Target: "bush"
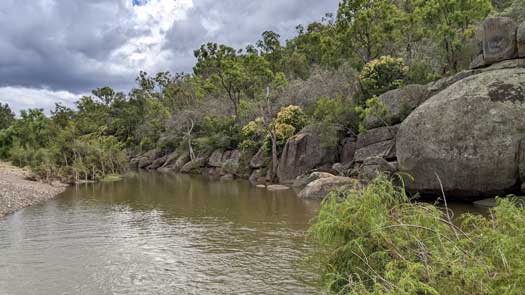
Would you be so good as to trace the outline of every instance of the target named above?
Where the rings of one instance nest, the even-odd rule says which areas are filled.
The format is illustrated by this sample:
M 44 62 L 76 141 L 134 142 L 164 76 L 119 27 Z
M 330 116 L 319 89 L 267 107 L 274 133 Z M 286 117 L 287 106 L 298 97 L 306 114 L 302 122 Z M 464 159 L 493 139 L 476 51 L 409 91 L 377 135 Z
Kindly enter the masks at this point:
M 289 106 L 281 108 L 280 112 L 279 112 L 275 121 L 275 125 L 289 125 L 295 128 L 296 131 L 298 132 L 304 128 L 308 124 L 307 118 L 305 114 L 299 106 L 289 105 Z
M 320 245 L 320 260 L 324 269 L 323 277 L 328 289 L 335 294 L 511 294 L 525 294 L 525 263 L 525 251 L 522 246 L 525 241 L 525 209 L 512 199 L 498 199 L 499 206 L 493 210 L 490 218 L 478 215 L 465 214 L 452 222 L 450 212 L 432 205 L 411 202 L 402 188 L 395 187 L 385 176 L 381 176 L 364 189 L 333 192 L 323 205 L 317 220 L 310 230 L 310 234 Z
M 363 133 L 367 131 L 366 124 L 367 119 L 370 117 L 378 118 L 380 120 L 387 126 L 387 123 L 385 118 L 388 112 L 387 108 L 383 102 L 377 97 L 374 97 L 367 100 L 364 107 L 356 106 L 355 111 L 358 115 L 360 120 L 359 125 L 359 132 Z
M 378 96 L 390 90 L 396 89 L 403 86 L 409 68 L 404 63 L 402 58 L 395 58 L 388 56 L 383 56 L 378 59 L 373 60 L 365 65 L 360 74 L 360 79 L 363 91 L 368 97 Z
M 213 116 L 208 116 L 203 119 L 200 133 L 205 137 L 208 137 L 208 143 L 212 150 L 219 149 L 231 149 L 235 148 L 239 145 L 241 138 L 241 132 L 235 121 L 235 118 L 230 116 L 221 116 L 217 117 Z

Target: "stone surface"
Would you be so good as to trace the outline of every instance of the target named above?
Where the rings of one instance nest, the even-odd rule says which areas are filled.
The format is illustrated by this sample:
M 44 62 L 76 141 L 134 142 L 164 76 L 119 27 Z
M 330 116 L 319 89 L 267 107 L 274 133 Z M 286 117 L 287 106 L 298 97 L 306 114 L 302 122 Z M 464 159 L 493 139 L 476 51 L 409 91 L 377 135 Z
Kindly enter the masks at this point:
M 261 147 L 255 156 L 254 155 L 250 161 L 250 167 L 256 169 L 261 168 L 264 166 L 265 162 L 265 148 L 263 147 Z
M 266 183 L 267 179 L 266 178 L 266 172 L 261 169 L 256 169 L 254 170 L 253 170 L 249 178 L 249 181 L 253 184 L 257 184 Z
M 384 127 L 368 130 L 367 132 L 359 134 L 357 142 L 357 149 L 359 149 L 378 143 L 390 140 L 395 139 L 400 126 L 398 125 L 394 126 Z
M 389 91 L 379 96 L 379 100 L 383 103 L 387 111 L 385 117 L 380 119 L 374 116 L 369 116 L 366 120 L 365 124 L 367 129 L 371 129 L 389 125 L 393 125 L 398 124 L 404 120 L 413 110 L 424 102 L 429 96 L 429 92 L 426 85 L 417 85 L 408 85 L 402 88 Z
M 220 149 L 213 152 L 208 161 L 208 166 L 215 167 L 222 167 L 223 163 L 223 160 L 224 150 Z
M 480 54 L 471 62 L 469 68 L 472 69 L 476 69 L 481 68 L 486 66 L 486 64 L 484 60 L 483 54 Z
M 239 150 L 235 150 L 231 151 L 228 151 L 224 152 L 222 159 L 222 164 L 221 168 L 224 173 L 229 174 L 237 174 L 239 170 L 240 166 L 240 164 L 241 154 Z
M 518 154 L 519 169 L 520 173 L 520 177 L 521 183 L 525 184 L 525 136 L 524 134 L 520 142 Z
M 313 181 L 323 178 L 326 178 L 335 177 L 335 175 L 329 173 L 323 172 L 313 172 L 313 173 L 299 177 L 294 181 L 293 186 L 295 188 L 303 188 Z
M 139 169 L 143 169 L 151 165 L 157 156 L 158 152 L 157 150 L 151 150 L 139 157 L 138 163 L 138 167 Z
M 516 39 L 517 25 L 511 18 L 505 17 L 488 17 L 483 24 L 483 54 L 485 63 L 489 64 L 517 57 L 517 44 Z
M 267 190 L 270 191 L 285 191 L 291 189 L 287 186 L 283 185 L 270 185 L 266 186 Z
M 357 148 L 357 139 L 354 137 L 348 137 L 350 138 L 345 138 L 342 143 L 341 153 L 340 160 L 342 164 L 345 164 L 350 163 L 354 160 L 354 156 Z
M 359 180 L 364 183 L 369 183 L 382 173 L 388 175 L 395 173 L 397 169 L 384 159 L 379 157 L 373 157 L 365 160 L 365 162 L 360 166 Z
M 167 161 L 168 157 L 167 155 L 162 157 L 161 157 L 153 161 L 153 163 L 146 168 L 149 170 L 155 170 L 163 166 L 166 161 Z
M 474 70 L 470 70 L 462 71 L 452 76 L 442 78 L 427 85 L 427 88 L 431 96 L 432 95 L 442 91 L 444 89 L 459 81 L 474 75 L 481 73 L 484 69 L 478 69 Z
M 500 194 L 519 189 L 520 181 L 518 157 L 520 143 L 525 131 L 525 68 L 486 71 L 458 82 L 431 98 L 418 108 L 402 123 L 397 138 L 397 155 L 400 170 L 413 176 L 416 180 L 407 182 L 408 190 L 440 194 L 440 185 L 436 175 L 440 177 L 447 195 L 465 198 L 478 198 L 484 195 Z
M 336 176 L 334 177 L 322 178 L 314 181 L 310 183 L 299 193 L 299 197 L 307 199 L 324 199 L 332 190 L 346 187 L 355 185 L 356 180 L 346 177 L 342 177 Z
M 524 22 L 518 27 L 517 34 L 517 40 L 518 52 L 518 56 L 522 58 L 525 58 L 525 22 Z
M 173 165 L 181 154 L 180 152 L 176 151 L 168 155 L 166 160 L 162 167 L 163 168 L 167 167 L 168 166 Z
M 396 159 L 396 144 L 395 140 L 389 140 L 387 141 L 379 142 L 357 150 L 355 157 L 355 161 L 359 163 L 363 163 L 367 158 L 374 157 L 381 157 L 387 159 Z
M 198 157 L 198 158 L 194 160 L 187 163 L 182 167 L 181 172 L 186 173 L 194 173 L 199 174 L 202 172 L 202 168 L 206 165 L 207 161 L 207 157 Z
M 317 167 L 327 164 L 332 164 L 336 162 L 337 158 L 337 146 L 327 146 L 326 144 L 322 144 L 320 136 L 318 131 L 311 127 L 307 127 L 302 131 L 288 140 L 283 150 L 278 169 L 278 178 L 281 183 L 289 183 L 294 181 L 296 177 L 304 174 Z

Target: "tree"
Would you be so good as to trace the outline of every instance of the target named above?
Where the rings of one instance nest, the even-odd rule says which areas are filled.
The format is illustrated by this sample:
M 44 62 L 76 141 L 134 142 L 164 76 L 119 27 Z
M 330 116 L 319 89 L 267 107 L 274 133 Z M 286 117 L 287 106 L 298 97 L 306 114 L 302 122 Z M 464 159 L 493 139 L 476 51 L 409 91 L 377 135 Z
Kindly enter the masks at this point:
M 15 119 L 15 115 L 12 111 L 7 103 L 5 104 L 0 103 L 0 130 L 8 128 L 14 121 Z
M 234 49 L 225 45 L 219 45 L 215 43 L 210 43 L 202 45 L 200 49 L 195 51 L 194 54 L 198 61 L 194 69 L 194 74 L 204 78 L 210 92 L 216 92 L 220 90 L 225 92 L 234 109 L 234 114 L 237 121 L 239 120 L 239 106 L 243 89 L 242 88 L 248 75 L 245 71 Z
M 441 54 L 445 60 L 445 64 L 443 68 L 443 73 L 456 72 L 460 69 L 461 53 L 465 48 L 468 40 L 474 37 L 475 29 L 474 24 L 479 21 L 484 19 L 492 10 L 491 0 L 449 0 L 445 1 L 439 0 L 420 0 L 416 4 L 421 7 L 420 11 L 423 13 L 426 26 L 426 30 L 433 40 L 440 46 Z
M 339 5 L 336 24 L 342 44 L 346 47 L 351 49 L 356 56 L 360 57 L 362 62 L 365 63 L 382 55 L 390 54 L 395 48 L 395 44 L 400 37 L 399 17 L 401 13 L 393 1 L 383 0 L 343 0 Z

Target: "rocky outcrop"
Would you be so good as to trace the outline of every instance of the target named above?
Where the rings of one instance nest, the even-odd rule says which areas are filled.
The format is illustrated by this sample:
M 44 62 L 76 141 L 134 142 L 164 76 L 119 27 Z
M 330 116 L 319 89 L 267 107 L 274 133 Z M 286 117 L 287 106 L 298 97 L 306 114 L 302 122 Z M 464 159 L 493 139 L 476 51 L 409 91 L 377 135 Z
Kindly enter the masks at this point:
M 130 168 L 135 169 L 144 169 L 151 165 L 157 158 L 158 154 L 158 150 L 151 150 L 130 160 L 130 165 L 129 163 Z
M 520 186 L 519 163 L 520 142 L 525 133 L 525 68 L 511 68 L 487 71 L 459 81 L 431 98 L 413 112 L 401 125 L 397 138 L 397 156 L 400 170 L 413 176 L 416 180 L 406 182 L 410 190 L 425 193 L 441 193 L 438 175 L 448 195 L 475 198 L 485 195 L 494 195 L 516 190 Z
M 323 172 L 314 172 L 310 174 L 309 174 L 299 177 L 294 181 L 293 186 L 296 189 L 303 188 L 307 186 L 310 183 L 314 181 L 322 178 L 326 178 L 335 177 L 335 175 L 329 173 Z
M 357 150 L 354 157 L 354 160 L 359 163 L 364 162 L 367 158 L 374 157 L 379 157 L 387 159 L 391 159 L 395 158 L 395 140 L 399 127 L 400 126 L 388 126 L 369 130 L 365 133 L 359 134 L 357 142 Z
M 511 18 L 505 17 L 490 17 L 485 20 L 483 24 L 483 57 L 485 64 L 490 64 L 505 60 L 512 59 L 517 57 L 517 38 L 516 34 L 517 30 L 517 25 Z
M 223 160 L 224 150 L 220 149 L 213 152 L 208 161 L 208 166 L 215 167 L 222 167 L 223 163 Z
M 519 148 L 518 158 L 520 174 L 521 188 L 521 192 L 525 194 L 525 136 L 521 139 L 520 143 Z
M 517 38 L 518 56 L 521 58 L 525 58 L 525 22 L 524 22 L 518 27 L 517 34 Z
M 523 30 L 524 24 L 518 26 L 511 18 L 505 17 L 489 17 L 483 22 L 482 50 L 482 54 L 481 54 L 473 60 L 470 66 L 471 69 L 476 69 L 488 66 L 499 62 L 516 58 L 523 57 L 524 34 Z
M 181 168 L 181 172 L 186 173 L 197 174 L 201 174 L 209 158 L 205 157 L 199 157 L 194 160 L 187 163 Z
M 349 137 L 347 138 L 346 138 L 342 141 L 341 152 L 340 160 L 342 164 L 346 164 L 351 163 L 354 159 L 355 154 L 357 147 L 357 139 L 354 137 Z
M 262 168 L 265 164 L 266 157 L 265 156 L 265 149 L 263 145 L 258 151 L 252 158 L 250 161 L 250 167 L 254 169 L 257 169 Z
M 148 170 L 155 170 L 163 166 L 166 161 L 167 161 L 168 157 L 167 155 L 162 157 L 161 157 L 153 161 L 152 164 L 147 167 Z
M 427 86 L 421 85 L 409 85 L 402 88 L 389 91 L 379 96 L 379 99 L 386 108 L 386 114 L 383 118 L 378 118 L 374 116 L 367 117 L 366 124 L 367 129 L 371 129 L 386 126 L 398 124 L 402 122 L 413 110 L 424 102 L 428 97 L 429 92 Z
M 332 190 L 336 189 L 340 189 L 356 185 L 356 180 L 351 178 L 346 177 L 334 176 L 336 177 L 321 178 L 310 183 L 299 193 L 299 197 L 306 199 L 324 199 Z
M 368 183 L 375 179 L 379 174 L 391 175 L 397 171 L 397 167 L 388 162 L 384 159 L 379 157 L 373 157 L 365 160 L 365 162 L 361 165 L 359 173 L 359 180 L 363 183 Z
M 285 146 L 279 163 L 278 174 L 279 181 L 283 183 L 289 183 L 294 181 L 296 177 L 304 174 L 317 167 L 327 164 L 334 164 L 337 160 L 337 145 L 332 146 L 325 144 L 323 144 L 318 130 L 314 127 L 306 127 L 305 129 L 296 135 L 289 139 Z

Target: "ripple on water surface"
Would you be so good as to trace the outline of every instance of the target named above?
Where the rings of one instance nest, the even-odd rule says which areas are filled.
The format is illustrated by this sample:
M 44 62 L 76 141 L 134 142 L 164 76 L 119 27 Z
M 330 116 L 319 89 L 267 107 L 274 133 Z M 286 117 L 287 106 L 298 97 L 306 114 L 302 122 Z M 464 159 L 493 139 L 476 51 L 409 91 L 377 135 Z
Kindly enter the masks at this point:
M 304 262 L 312 249 L 305 239 L 305 231 L 318 210 L 320 204 L 299 199 L 289 192 L 270 193 L 255 189 L 243 182 L 210 182 L 200 178 L 178 175 L 138 174 L 118 183 L 98 184 L 72 188 L 55 200 L 23 210 L 0 221 L 0 294 L 319 294 L 316 272 Z

